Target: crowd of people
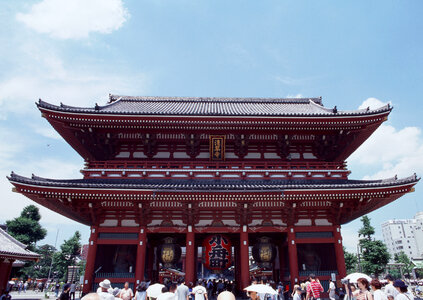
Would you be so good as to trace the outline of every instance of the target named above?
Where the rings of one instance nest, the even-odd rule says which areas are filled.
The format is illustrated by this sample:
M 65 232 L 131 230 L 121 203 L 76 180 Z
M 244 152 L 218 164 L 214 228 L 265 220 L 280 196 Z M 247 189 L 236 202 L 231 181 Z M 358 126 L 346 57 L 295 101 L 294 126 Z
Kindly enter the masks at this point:
M 357 284 L 348 282 L 344 282 L 344 289 L 345 293 L 344 300 L 415 300 L 413 295 L 404 281 L 399 279 L 394 280 L 392 276 L 388 275 L 384 278 L 387 280 L 387 284 L 384 286 L 379 279 L 374 278 L 370 282 L 365 278 L 361 278 L 357 279 Z
M 96 292 L 85 295 L 81 300 L 145 300 L 149 299 L 164 300 L 213 300 L 216 296 L 218 300 L 235 300 L 235 296 L 232 292 L 233 287 L 233 283 L 225 280 L 213 281 L 214 280 L 207 281 L 199 280 L 195 286 L 191 283 L 186 283 L 183 277 L 179 279 L 178 283 L 170 282 L 163 286 L 159 292 L 160 293 L 149 294 L 149 290 L 150 282 L 141 282 L 136 288 L 134 294 L 127 281 L 122 289 L 112 287 L 111 282 L 107 279 L 100 282 L 99 287 Z
M 258 285 L 266 285 L 273 288 L 276 293 L 263 293 L 247 290 L 244 294 L 252 300 L 287 300 L 291 298 L 294 300 L 320 300 L 322 297 L 322 293 L 326 292 L 330 300 L 414 300 L 413 295 L 408 291 L 407 286 L 403 280 L 393 280 L 391 276 L 387 276 L 388 283 L 385 287 L 378 279 L 374 279 L 369 282 L 366 278 L 359 278 L 356 284 L 344 280 L 342 288 L 337 288 L 334 282 L 330 282 L 328 289 L 325 291 L 319 280 L 314 274 L 310 274 L 309 279 L 294 286 L 291 293 L 280 282 L 277 286 L 273 281 L 268 281 L 264 278 L 260 280 L 252 280 L 251 286 Z M 145 300 L 149 299 L 164 300 L 215 300 L 213 299 L 223 300 L 220 296 L 223 292 L 226 300 L 229 297 L 235 299 L 235 286 L 233 282 L 225 280 L 199 280 L 195 286 L 191 283 L 186 283 L 182 277 L 178 283 L 170 282 L 163 286 L 159 294 L 149 294 L 149 289 L 150 283 L 141 282 L 136 288 L 134 293 L 127 282 L 122 289 L 112 287 L 111 282 L 107 279 L 101 282 L 95 296 L 92 293 L 84 297 L 83 300 Z
M 365 278 L 359 278 L 354 283 L 347 280 L 342 280 L 342 288 L 336 287 L 335 282 L 331 281 L 327 290 L 325 291 L 319 280 L 314 274 L 310 274 L 309 279 L 293 286 L 291 293 L 288 285 L 284 286 L 280 281 L 278 285 L 272 281 L 268 281 L 265 277 L 260 280 L 252 279 L 251 287 L 260 285 L 269 287 L 272 293 L 261 292 L 247 289 L 241 296 L 247 296 L 252 300 L 286 300 L 290 299 L 297 300 L 321 300 L 323 291 L 327 293 L 330 300 L 414 300 L 414 296 L 409 290 L 405 282 L 401 280 L 394 280 L 391 275 L 386 276 L 387 285 L 375 278 L 370 281 Z M 153 285 L 149 282 L 142 282 L 136 286 L 135 293 L 126 281 L 122 289 L 113 286 L 107 278 L 101 282 L 96 292 L 86 295 L 82 300 L 209 300 L 235 300 L 236 291 L 235 282 L 221 279 L 198 280 L 195 286 L 192 282 L 186 283 L 183 277 L 178 282 L 166 281 L 164 285 L 159 285 L 160 290 L 152 294 L 149 288 Z M 45 284 L 38 283 L 34 286 L 27 282 L 17 282 L 16 287 L 18 292 L 26 292 L 30 287 L 42 291 L 52 291 L 58 300 L 75 300 L 75 294 L 78 288 L 76 281 L 62 285 L 58 282 Z M 0 300 L 11 299 L 2 297 Z

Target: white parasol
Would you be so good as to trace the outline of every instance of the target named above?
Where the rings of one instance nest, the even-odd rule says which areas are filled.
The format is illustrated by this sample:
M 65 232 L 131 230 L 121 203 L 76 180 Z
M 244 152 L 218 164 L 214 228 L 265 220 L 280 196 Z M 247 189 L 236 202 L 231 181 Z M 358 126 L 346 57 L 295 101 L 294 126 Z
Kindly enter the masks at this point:
M 250 292 L 256 292 L 262 294 L 266 294 L 277 295 L 278 293 L 271 287 L 267 285 L 261 284 L 254 284 L 244 288 L 245 291 Z
M 357 283 L 357 279 L 361 278 L 365 278 L 370 283 L 372 279 L 371 278 L 371 277 L 365 274 L 361 273 L 352 273 L 345 277 L 345 279 L 350 279 L 348 280 L 352 283 Z
M 162 294 L 162 291 L 163 287 L 166 287 L 162 284 L 157 283 L 152 285 L 151 285 L 147 288 L 146 293 L 147 293 L 147 297 L 156 298 L 161 294 Z

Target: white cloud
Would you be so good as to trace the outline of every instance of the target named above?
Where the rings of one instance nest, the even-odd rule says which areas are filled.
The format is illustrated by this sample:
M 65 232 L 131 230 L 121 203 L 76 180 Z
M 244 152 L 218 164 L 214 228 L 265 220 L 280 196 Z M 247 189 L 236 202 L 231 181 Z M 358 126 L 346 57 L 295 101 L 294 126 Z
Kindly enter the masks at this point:
M 16 19 L 37 32 L 47 34 L 55 38 L 64 39 L 78 39 L 87 38 L 89 34 L 95 32 L 108 34 L 120 28 L 127 19 L 129 15 L 121 0 L 44 0 L 32 6 L 29 12 L 25 13 L 17 13 Z
M 295 95 L 288 94 L 287 97 L 288 98 L 304 98 L 304 96 L 300 93 L 299 93 Z
M 53 51 L 43 51 L 33 46 L 26 44 L 19 50 L 25 67 L 20 68 L 2 81 L 0 81 L 0 89 L 2 92 L 0 96 L 0 119 L 6 119 L 9 112 L 22 113 L 33 113 L 37 112 L 34 103 L 40 98 L 48 102 L 55 104 L 63 103 L 74 106 L 89 106 L 93 107 L 95 102 L 101 104 L 107 102 L 107 93 L 142 93 L 145 89 L 148 81 L 146 76 L 142 74 L 119 73 L 111 74 L 109 72 L 95 69 L 91 71 L 88 66 L 78 65 L 68 65 Z
M 356 164 L 362 167 L 368 167 L 372 169 L 372 173 L 367 174 L 363 179 L 375 179 L 388 178 L 397 175 L 401 177 L 409 176 L 416 172 L 422 175 L 423 171 L 423 141 L 420 128 L 414 127 L 406 127 L 398 129 L 391 125 L 382 124 L 374 133 L 348 160 L 350 164 Z M 374 98 L 369 98 L 359 107 L 366 107 L 373 104 L 376 108 L 385 104 Z
M 389 103 L 390 104 L 392 103 L 390 102 L 386 102 L 386 103 L 376 98 L 370 97 L 371 98 L 367 98 L 359 107 L 359 109 L 364 109 L 368 107 L 371 109 L 377 109 L 384 106 Z

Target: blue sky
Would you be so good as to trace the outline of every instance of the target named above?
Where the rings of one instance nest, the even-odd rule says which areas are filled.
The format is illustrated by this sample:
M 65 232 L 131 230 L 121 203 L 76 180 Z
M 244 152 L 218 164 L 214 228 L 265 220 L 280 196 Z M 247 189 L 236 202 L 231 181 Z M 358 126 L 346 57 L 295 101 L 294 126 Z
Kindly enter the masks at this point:
M 415 173 L 423 175 L 422 101 L 423 89 L 423 38 L 422 1 L 187 1 L 56 0 L 4 1 L 0 2 L 0 131 L 0 170 L 3 176 L 0 180 L 1 202 L 0 223 L 17 216 L 22 208 L 32 202 L 13 192 L 5 177 L 11 170 L 27 176 L 34 173 L 40 176 L 56 178 L 79 178 L 83 161 L 51 128 L 33 104 L 40 98 L 49 102 L 81 106 L 105 103 L 108 94 L 173 96 L 310 97 L 322 96 L 325 106 L 341 109 L 355 109 L 362 105 L 378 106 L 389 101 L 395 107 L 388 121 L 348 160 L 353 179 L 371 178 L 404 177 Z M 372 222 L 380 235 L 380 224 L 389 218 L 412 218 L 417 210 L 423 210 L 421 187 L 417 184 L 416 191 L 371 214 Z M 50 230 L 45 242 L 54 244 L 56 229 L 60 228 L 59 243 L 68 238 L 76 228 L 81 231 L 85 243 L 88 238 L 88 229 L 41 207 L 43 225 Z M 344 242 L 348 249 L 354 249 L 359 220 L 343 226 Z

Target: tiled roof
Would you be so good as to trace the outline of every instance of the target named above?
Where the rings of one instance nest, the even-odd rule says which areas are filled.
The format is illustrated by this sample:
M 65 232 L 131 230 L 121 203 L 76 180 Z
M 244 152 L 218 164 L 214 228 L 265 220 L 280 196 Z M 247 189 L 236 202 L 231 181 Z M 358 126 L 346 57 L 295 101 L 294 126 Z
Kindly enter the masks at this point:
M 58 111 L 81 113 L 104 114 L 145 115 L 165 115 L 236 116 L 331 116 L 366 115 L 389 111 L 392 108 L 387 105 L 375 110 L 366 109 L 347 111 L 341 111 L 334 108 L 329 109 L 323 106 L 321 98 L 226 98 L 186 97 L 138 97 L 110 95 L 110 101 L 107 105 L 101 106 L 97 105 L 91 108 L 75 107 L 64 105 L 56 106 L 40 100 L 38 104 L 39 107 Z
M 420 179 L 415 175 L 401 179 L 393 178 L 381 180 L 352 180 L 336 179 L 332 180 L 316 179 L 302 179 L 270 180 L 252 180 L 230 179 L 219 180 L 211 179 L 194 179 L 190 180 L 172 179 L 86 179 L 64 180 L 58 180 L 43 178 L 36 176 L 29 178 L 12 173 L 8 178 L 11 182 L 15 182 L 42 186 L 80 188 L 105 189 L 145 189 L 162 190 L 217 191 L 227 191 L 231 190 L 242 191 L 267 191 L 291 189 L 350 189 L 372 187 L 380 187 L 395 186 L 412 183 L 416 183 Z
M 0 257 L 5 258 L 25 260 L 36 260 L 41 256 L 38 254 L 25 249 L 27 246 L 20 242 L 15 239 L 2 229 L 0 227 Z

